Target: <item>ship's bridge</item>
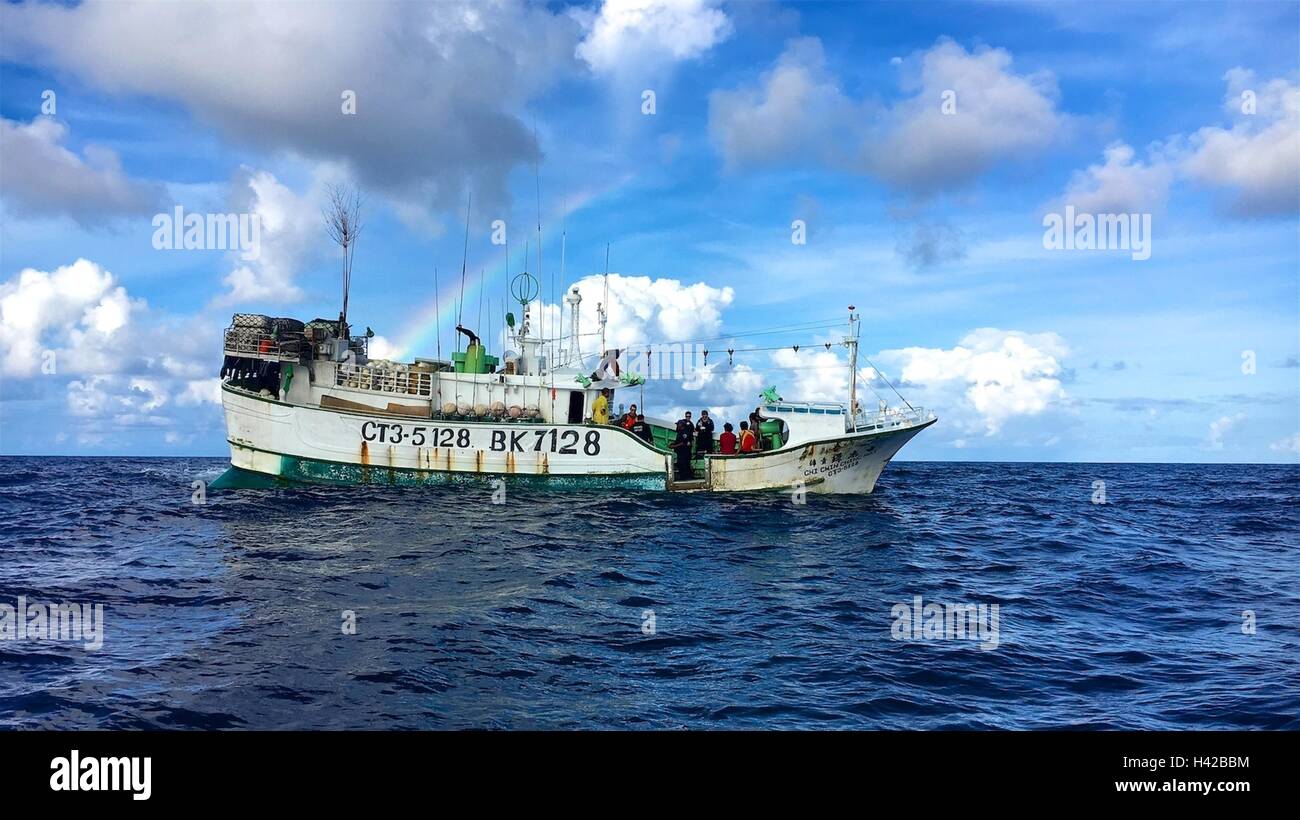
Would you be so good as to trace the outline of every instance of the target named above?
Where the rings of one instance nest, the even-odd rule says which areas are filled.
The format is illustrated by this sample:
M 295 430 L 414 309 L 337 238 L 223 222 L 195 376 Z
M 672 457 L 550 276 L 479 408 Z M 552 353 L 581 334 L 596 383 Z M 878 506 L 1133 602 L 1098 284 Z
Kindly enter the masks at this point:
M 845 405 L 828 402 L 793 402 L 782 401 L 767 403 L 759 407 L 763 418 L 782 422 L 785 429 L 782 438 L 785 444 L 795 444 L 843 435 L 847 428 L 846 420 L 847 414 Z
M 842 435 L 847 432 L 879 431 L 922 424 L 936 418 L 933 413 L 922 408 L 899 408 L 882 406 L 878 412 L 870 413 L 860 412 L 855 419 L 850 419 L 846 405 L 832 402 L 798 402 L 778 401 L 760 405 L 760 411 L 764 418 L 781 422 L 785 429 L 782 438 L 786 444 L 798 444 Z

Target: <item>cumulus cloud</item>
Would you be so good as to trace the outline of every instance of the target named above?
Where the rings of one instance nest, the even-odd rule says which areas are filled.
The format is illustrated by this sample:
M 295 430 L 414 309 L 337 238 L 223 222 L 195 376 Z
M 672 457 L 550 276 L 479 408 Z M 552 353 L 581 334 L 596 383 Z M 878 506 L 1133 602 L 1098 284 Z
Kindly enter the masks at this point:
M 1234 121 L 1232 127 L 1206 126 L 1190 135 L 1178 135 L 1149 147 L 1145 161 L 1137 159 L 1135 150 L 1122 142 L 1113 143 L 1104 151 L 1104 161 L 1074 174 L 1060 202 L 1090 213 L 1151 212 L 1165 203 L 1172 184 L 1188 182 L 1220 191 L 1224 211 L 1232 216 L 1251 217 L 1293 214 L 1300 210 L 1300 87 L 1281 78 L 1260 82 L 1252 71 L 1236 67 L 1225 74 L 1227 89 L 1224 105 Z
M 900 376 L 914 404 L 920 401 L 947 410 L 957 423 L 972 432 L 982 428 L 987 436 L 996 434 L 1012 419 L 1040 414 L 1064 400 L 1061 359 L 1069 352 L 1064 340 L 1055 333 L 1029 333 L 988 328 L 980 328 L 970 332 L 952 349 L 912 347 L 881 352 L 875 359 Z
M 144 303 L 131 300 L 112 274 L 86 259 L 81 259 L 50 272 L 27 268 L 15 278 L 0 284 L 0 371 L 9 376 L 29 376 L 40 372 L 47 350 L 53 353 L 53 368 L 67 372 L 87 371 L 101 362 L 131 320 L 132 313 L 142 308 Z
M 594 16 L 579 11 L 575 16 L 584 23 L 586 34 L 576 48 L 576 55 L 583 60 L 598 74 L 624 74 L 639 70 L 653 70 L 665 65 L 699 57 L 732 33 L 731 21 L 714 0 L 606 0 Z
M 302 298 L 302 292 L 295 282 L 296 273 L 311 256 L 327 247 L 322 209 L 325 185 L 338 174 L 327 168 L 319 169 L 309 189 L 301 194 L 296 193 L 267 171 L 242 168 L 232 187 L 231 207 L 234 213 L 249 213 L 260 221 L 260 245 L 257 259 L 244 260 L 237 252 L 231 254 L 235 266 L 223 280 L 227 289 L 215 302 L 222 306 L 293 302 Z
M 15 216 L 69 216 L 85 227 L 96 227 L 113 218 L 157 212 L 164 204 L 164 191 L 161 185 L 132 179 L 123 172 L 118 155 L 108 149 L 94 145 L 86 146 L 81 157 L 64 146 L 68 133 L 67 125 L 47 117 L 38 117 L 28 124 L 0 118 L 0 189 L 8 210 Z
M 66 72 L 106 92 L 146 96 L 176 102 L 238 143 L 267 151 L 286 150 L 315 159 L 345 163 L 365 187 L 440 209 L 462 202 L 467 184 L 481 204 L 505 203 L 509 170 L 539 157 L 536 140 L 516 112 L 564 71 L 575 69 L 580 26 L 569 14 L 516 0 L 433 2 L 314 3 L 307 14 L 299 4 L 276 2 L 244 3 L 236 14 L 223 2 L 34 4 L 3 6 L 5 32 L 0 57 Z M 356 114 L 343 114 L 344 91 L 355 92 Z
M 1269 449 L 1273 451 L 1300 454 L 1300 432 L 1276 441 L 1270 444 Z
M 1012 70 L 1012 55 L 1004 49 L 986 47 L 968 51 L 953 40 L 941 39 L 935 46 L 906 63 L 904 88 L 913 94 L 888 110 L 874 140 L 863 146 L 863 161 L 872 172 L 898 189 L 926 194 L 963 186 L 1002 160 L 1046 147 L 1056 136 L 1064 121 L 1055 107 L 1058 95 L 1054 77 L 1046 71 L 1023 75 Z M 951 113 L 945 113 L 944 100 L 952 100 Z
M 681 280 L 611 273 L 608 277 L 607 328 L 606 347 L 622 349 L 654 343 L 676 343 L 717 336 L 722 324 L 722 312 L 735 298 L 731 287 L 717 288 L 702 282 L 683 284 Z M 597 305 L 605 300 L 605 280 L 600 274 L 581 278 L 571 287 L 577 287 L 581 296 L 579 323 L 584 354 L 595 355 L 600 342 L 591 336 L 599 327 Z M 570 332 L 568 307 L 561 310 L 556 305 L 546 305 L 544 309 L 549 317 L 550 327 L 558 327 L 555 323 L 562 314 L 564 336 Z
M 1065 193 L 1063 204 L 1073 205 L 1077 211 L 1092 213 L 1138 213 L 1156 211 L 1165 203 L 1174 175 L 1174 167 L 1162 157 L 1154 157 L 1146 163 L 1136 159 L 1133 148 L 1121 142 L 1115 142 L 1105 149 L 1103 163 L 1091 165 L 1085 170 L 1074 175 Z
M 769 359 L 772 367 L 776 369 L 775 380 L 780 382 L 780 393 L 784 398 L 801 401 L 817 401 L 846 402 L 849 390 L 848 368 L 846 363 L 837 353 L 821 349 L 806 349 L 796 352 L 791 347 L 771 352 Z
M 1224 446 L 1224 437 L 1248 418 L 1245 413 L 1238 413 L 1233 415 L 1224 415 L 1210 423 L 1208 437 L 1209 448 L 1215 450 L 1222 450 Z
M 756 86 L 715 92 L 710 98 L 710 131 L 729 168 L 787 164 L 819 164 L 871 174 L 900 191 L 921 196 L 962 187 L 1000 161 L 1045 147 L 1056 137 L 1064 119 L 1056 108 L 1057 89 L 1050 73 L 1015 73 L 1009 51 L 984 47 L 971 51 L 946 38 L 904 62 L 903 98 L 891 106 L 876 110 L 847 96 L 827 68 L 820 42 L 815 37 L 791 41 L 772 69 L 761 76 Z
M 133 299 L 112 273 L 90 260 L 80 259 L 50 272 L 27 268 L 0 286 L 0 373 L 8 380 L 35 378 L 66 379 L 66 400 L 70 416 L 90 421 L 100 421 L 119 427 L 170 425 L 173 421 L 168 408 L 219 405 L 219 380 L 212 375 L 220 359 L 213 348 L 220 329 L 212 319 L 154 314 L 143 300 Z M 100 434 L 88 429 L 78 439 L 92 445 Z
M 1300 210 L 1300 86 L 1279 78 L 1261 83 L 1252 71 L 1237 67 L 1225 74 L 1228 89 L 1224 106 L 1235 116 L 1231 128 L 1212 126 L 1203 127 L 1189 138 L 1190 152 L 1183 162 L 1183 169 L 1192 179 L 1225 191 L 1227 211 L 1240 216 L 1263 216 L 1294 213 Z M 1243 111 L 1247 104 L 1242 95 L 1247 92 L 1254 97 L 1254 114 Z
M 848 168 L 854 149 L 844 136 L 860 131 L 866 114 L 841 91 L 837 79 L 828 72 L 821 42 L 813 36 L 790 41 L 772 69 L 762 75 L 756 86 L 712 92 L 709 107 L 709 131 L 729 170 L 768 165 L 821 163 L 836 168 Z

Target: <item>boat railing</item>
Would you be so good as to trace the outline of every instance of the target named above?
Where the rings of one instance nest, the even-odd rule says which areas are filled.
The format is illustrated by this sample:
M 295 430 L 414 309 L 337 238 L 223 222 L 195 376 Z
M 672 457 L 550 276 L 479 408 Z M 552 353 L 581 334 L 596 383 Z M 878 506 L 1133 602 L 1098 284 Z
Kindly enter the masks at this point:
M 923 408 L 891 408 L 871 413 L 859 413 L 854 420 L 854 428 L 855 432 L 869 431 L 914 426 L 930 420 L 935 417 L 933 413 Z
M 233 326 L 226 328 L 224 335 L 224 349 L 226 355 L 248 358 L 259 358 L 276 361 L 297 361 L 301 354 L 304 342 L 301 337 L 284 340 L 277 339 L 269 332 L 255 328 Z
M 404 395 L 413 395 L 428 398 L 433 396 L 433 373 L 426 370 L 419 370 L 340 363 L 335 370 L 335 385 L 339 387 Z
M 784 400 L 780 402 L 763 405 L 763 411 L 777 414 L 784 413 L 801 413 L 827 415 L 839 415 L 845 413 L 845 405 L 832 402 L 797 402 Z

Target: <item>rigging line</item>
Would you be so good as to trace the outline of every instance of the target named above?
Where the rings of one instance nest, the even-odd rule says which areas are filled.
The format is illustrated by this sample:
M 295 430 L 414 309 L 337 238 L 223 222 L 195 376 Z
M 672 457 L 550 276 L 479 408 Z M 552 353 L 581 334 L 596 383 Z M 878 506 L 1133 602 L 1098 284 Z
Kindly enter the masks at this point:
M 677 344 L 715 342 L 727 341 L 736 338 L 751 336 L 835 328 L 844 326 L 844 321 L 840 320 L 832 323 L 791 325 L 767 329 L 748 331 L 742 331 L 724 336 L 710 338 L 669 341 L 642 341 L 630 344 L 644 346 L 652 344 Z
M 733 350 L 727 355 L 738 355 L 742 353 L 780 351 L 785 350 L 791 350 L 797 347 L 796 353 L 804 351 L 827 352 L 824 342 L 814 342 L 806 344 L 802 343 L 768 347 L 747 347 Z M 832 342 L 830 347 L 835 348 L 844 346 L 844 342 Z M 634 345 L 628 350 L 638 350 L 645 352 L 640 345 Z M 726 351 L 719 351 L 726 354 Z
M 869 359 L 864 356 L 863 358 L 872 368 L 875 372 L 908 407 L 915 412 L 915 408 L 913 408 L 907 400 L 893 385 L 883 374 L 881 370 Z

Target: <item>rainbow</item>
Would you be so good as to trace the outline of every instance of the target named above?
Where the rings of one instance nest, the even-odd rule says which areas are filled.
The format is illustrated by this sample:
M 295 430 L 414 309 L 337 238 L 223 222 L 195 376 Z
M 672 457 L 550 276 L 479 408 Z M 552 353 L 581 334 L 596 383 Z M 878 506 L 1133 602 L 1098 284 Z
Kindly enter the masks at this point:
M 456 270 L 439 271 L 439 292 L 416 309 L 399 329 L 391 342 L 394 358 L 405 358 L 412 355 L 431 356 L 435 355 L 440 328 L 444 346 L 443 357 L 456 349 L 455 328 L 461 291 L 460 272 Z M 523 249 L 517 241 L 509 245 L 514 263 L 508 267 L 501 251 L 496 252 L 497 260 L 491 267 L 466 272 L 464 316 L 469 322 L 467 326 L 481 333 L 492 344 L 487 334 L 503 320 L 499 313 L 502 309 L 510 310 L 502 304 L 508 293 L 507 268 L 511 278 L 521 272 L 519 252 Z M 605 185 L 586 188 L 566 197 L 563 205 L 544 218 L 544 225 L 561 223 L 569 216 L 587 206 L 606 193 L 627 183 L 634 176 L 630 172 Z M 543 251 L 543 261 L 547 263 L 541 285 L 545 296 L 552 272 L 551 264 L 559 265 L 559 243 L 557 236 L 547 241 Z M 494 312 L 488 328 L 476 329 L 480 286 L 484 293 L 484 310 L 487 314 L 487 300 L 492 300 Z M 529 245 L 528 269 L 536 276 L 536 238 L 534 234 Z M 566 289 L 569 283 L 560 282 Z

